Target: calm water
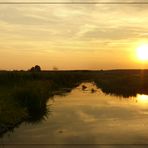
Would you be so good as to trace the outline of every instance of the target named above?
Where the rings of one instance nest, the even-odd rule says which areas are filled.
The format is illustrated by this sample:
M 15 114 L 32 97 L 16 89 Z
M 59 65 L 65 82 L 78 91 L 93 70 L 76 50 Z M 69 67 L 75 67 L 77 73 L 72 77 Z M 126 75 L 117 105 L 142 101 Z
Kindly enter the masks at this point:
M 96 86 L 90 83 L 84 83 L 87 87 L 85 91 L 82 90 L 82 86 L 83 84 L 73 90 L 72 92 L 65 96 L 55 96 L 53 100 L 49 100 L 48 104 L 51 111 L 47 119 L 35 124 L 27 124 L 23 123 L 11 133 L 10 132 L 4 135 L 4 137 L 0 139 L 0 143 L 4 146 L 7 144 L 148 144 L 148 96 L 144 95 L 137 94 L 137 97 L 125 98 L 107 95 L 104 94 L 101 90 L 96 88 Z M 92 87 L 97 92 L 92 93 Z

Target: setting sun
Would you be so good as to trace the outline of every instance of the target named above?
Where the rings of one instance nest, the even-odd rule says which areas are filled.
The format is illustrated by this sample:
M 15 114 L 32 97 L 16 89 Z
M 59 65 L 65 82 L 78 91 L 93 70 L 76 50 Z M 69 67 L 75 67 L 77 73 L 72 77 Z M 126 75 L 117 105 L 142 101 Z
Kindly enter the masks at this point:
M 139 46 L 137 49 L 137 55 L 140 60 L 144 61 L 148 60 L 148 44 L 146 44 Z

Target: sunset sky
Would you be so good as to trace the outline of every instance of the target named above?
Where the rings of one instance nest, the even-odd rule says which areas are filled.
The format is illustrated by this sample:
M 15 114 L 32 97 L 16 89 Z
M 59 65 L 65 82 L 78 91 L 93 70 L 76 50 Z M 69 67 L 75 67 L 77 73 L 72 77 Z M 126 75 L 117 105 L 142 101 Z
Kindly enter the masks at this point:
M 0 70 L 5 69 L 9 70 L 16 69 L 28 69 L 36 64 L 40 65 L 43 69 L 51 69 L 56 66 L 60 69 L 101 69 L 136 68 L 148 68 L 148 61 L 143 62 L 138 59 L 136 53 L 137 48 L 142 45 L 148 43 L 148 4 L 123 5 L 99 4 L 62 4 L 54 5 L 56 4 L 48 5 L 15 5 L 1 4 L 0 7 Z M 0 2 L 6 2 L 6 0 L 0 0 Z M 45 0 L 50 2 L 55 0 Z M 20 2 L 25 0 L 16 0 Z M 31 0 L 35 2 L 40 0 Z M 63 0 L 56 0 L 58 2 Z M 108 0 L 109 2 L 114 0 Z M 11 1 L 15 0 L 8 0 Z M 71 0 L 64 0 L 67 1 Z M 100 0 L 93 0 L 96 1 Z M 120 1 L 124 0 L 117 0 Z

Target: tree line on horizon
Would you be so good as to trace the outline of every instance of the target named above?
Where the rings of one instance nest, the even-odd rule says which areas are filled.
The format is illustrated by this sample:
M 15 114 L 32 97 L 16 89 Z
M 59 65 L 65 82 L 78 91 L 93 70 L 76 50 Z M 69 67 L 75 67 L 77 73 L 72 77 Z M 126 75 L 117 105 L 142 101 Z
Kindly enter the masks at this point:
M 39 65 L 35 65 L 33 68 L 32 66 L 30 70 L 29 68 L 29 71 L 34 72 L 41 72 L 41 67 Z
M 41 72 L 42 71 L 40 66 L 39 65 L 35 65 L 35 66 L 30 68 L 28 71 L 33 72 Z M 54 72 L 55 71 L 58 71 L 58 68 L 57 67 L 53 67 Z

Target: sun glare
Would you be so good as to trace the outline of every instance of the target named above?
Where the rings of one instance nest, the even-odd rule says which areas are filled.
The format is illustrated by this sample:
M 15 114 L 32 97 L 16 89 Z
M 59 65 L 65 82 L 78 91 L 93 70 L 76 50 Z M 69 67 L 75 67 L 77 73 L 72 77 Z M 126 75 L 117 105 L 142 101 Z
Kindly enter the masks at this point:
M 137 94 L 137 96 L 136 97 L 138 102 L 142 104 L 148 104 L 148 95 L 143 95 Z
M 137 49 L 137 53 L 138 59 L 142 60 L 143 61 L 147 61 L 148 59 L 148 44 L 146 44 L 139 46 Z

